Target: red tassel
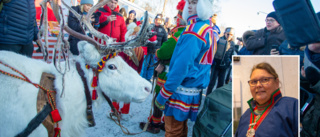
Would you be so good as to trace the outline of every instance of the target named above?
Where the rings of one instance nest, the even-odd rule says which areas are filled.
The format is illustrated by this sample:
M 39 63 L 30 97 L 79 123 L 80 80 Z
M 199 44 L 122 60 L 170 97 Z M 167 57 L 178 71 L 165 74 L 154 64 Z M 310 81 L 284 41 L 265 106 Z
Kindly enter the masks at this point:
M 51 112 L 51 116 L 54 122 L 54 123 L 62 120 L 58 110 L 56 109 Z
M 98 97 L 96 90 L 95 88 L 92 92 L 92 100 L 96 100 Z
M 57 128 L 54 128 L 54 133 L 55 131 L 54 137 L 58 137 L 58 134 L 60 136 L 61 129 L 59 127 L 55 127 Z
M 97 76 L 94 76 L 93 79 L 91 87 L 97 87 Z

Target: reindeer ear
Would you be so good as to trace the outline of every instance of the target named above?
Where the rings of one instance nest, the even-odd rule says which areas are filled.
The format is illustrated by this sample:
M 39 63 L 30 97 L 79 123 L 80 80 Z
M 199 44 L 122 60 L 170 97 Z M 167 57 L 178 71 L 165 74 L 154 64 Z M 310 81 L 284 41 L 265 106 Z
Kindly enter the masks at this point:
M 97 64 L 97 62 L 99 62 L 101 58 L 101 56 L 97 49 L 91 44 L 86 41 L 82 41 L 78 42 L 79 55 L 80 54 L 85 60 L 85 62 L 91 66 L 96 66 Z

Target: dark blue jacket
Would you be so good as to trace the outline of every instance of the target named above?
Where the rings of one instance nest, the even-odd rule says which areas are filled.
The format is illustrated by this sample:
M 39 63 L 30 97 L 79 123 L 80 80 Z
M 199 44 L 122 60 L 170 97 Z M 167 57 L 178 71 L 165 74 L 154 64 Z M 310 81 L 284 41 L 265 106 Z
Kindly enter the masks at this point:
M 251 51 L 247 50 L 245 46 L 243 46 L 238 53 L 238 55 L 252 55 L 253 53 L 253 51 Z
M 298 100 L 294 98 L 288 97 L 284 97 L 280 98 L 283 95 L 280 94 L 276 96 L 275 95 L 274 100 L 278 100 L 276 99 L 279 98 L 281 99 L 276 103 L 269 113 L 262 122 L 256 131 L 255 136 L 258 137 L 298 137 Z M 249 108 L 241 117 L 239 123 L 236 133 L 235 137 L 245 137 L 248 129 L 249 128 L 251 109 Z M 247 103 L 252 104 L 253 104 L 252 101 Z M 250 107 L 254 109 L 254 106 Z
M 299 48 L 291 47 L 292 48 L 288 48 L 288 42 L 286 39 L 279 47 L 280 56 L 281 55 L 299 55 L 300 57 L 300 69 L 303 66 L 304 62 L 304 51 L 301 51 L 299 46 Z
M 37 38 L 38 29 L 36 21 L 36 12 L 34 0 L 12 0 L 8 3 L 4 4 L 0 14 L 0 44 L 20 44 L 24 45 L 29 44 L 34 40 L 38 39 Z

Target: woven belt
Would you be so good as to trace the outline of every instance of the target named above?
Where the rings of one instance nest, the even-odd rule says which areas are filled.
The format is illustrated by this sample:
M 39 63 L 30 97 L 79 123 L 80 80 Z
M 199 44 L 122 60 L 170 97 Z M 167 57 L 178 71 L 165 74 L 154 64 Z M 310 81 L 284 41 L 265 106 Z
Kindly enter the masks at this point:
M 199 94 L 202 90 L 203 89 L 195 88 L 188 88 L 180 85 L 177 89 L 176 92 L 177 93 L 185 95 L 199 95 Z

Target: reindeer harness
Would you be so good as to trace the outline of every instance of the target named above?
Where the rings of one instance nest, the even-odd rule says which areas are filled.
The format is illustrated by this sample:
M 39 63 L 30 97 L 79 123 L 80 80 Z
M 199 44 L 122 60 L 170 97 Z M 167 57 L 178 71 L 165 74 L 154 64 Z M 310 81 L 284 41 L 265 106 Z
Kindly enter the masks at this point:
M 0 64 L 4 65 L 22 76 L 22 77 L 0 70 L 2 74 L 22 80 L 34 85 L 35 87 L 39 89 L 37 100 L 37 110 L 38 114 L 31 120 L 25 129 L 15 137 L 24 137 L 29 135 L 42 123 L 46 128 L 48 132 L 48 136 L 53 136 L 55 137 L 60 136 L 60 130 L 58 122 L 62 120 L 57 108 L 56 109 L 55 97 L 56 91 L 55 93 L 53 83 L 55 76 L 51 74 L 47 73 L 43 73 L 41 77 L 40 84 L 34 83 L 27 77 L 19 71 L 12 67 L 0 61 Z M 106 61 L 116 56 L 116 53 L 105 56 L 102 58 L 100 62 L 98 62 L 98 69 L 94 69 L 93 67 L 94 75 L 93 81 L 91 85 L 94 89 L 92 94 L 92 99 L 90 93 L 89 88 L 87 84 L 87 80 L 84 76 L 84 72 L 81 68 L 79 62 L 76 62 L 77 71 L 84 85 L 87 104 L 86 112 L 87 116 L 87 119 L 89 123 L 89 127 L 95 126 L 94 116 L 92 109 L 92 101 L 97 99 L 97 95 L 95 87 L 97 87 L 98 73 L 101 72 L 104 67 Z M 89 65 L 86 65 L 86 69 L 90 67 Z M 47 116 L 51 113 L 51 118 Z M 107 98 L 110 100 L 106 95 L 103 95 Z

